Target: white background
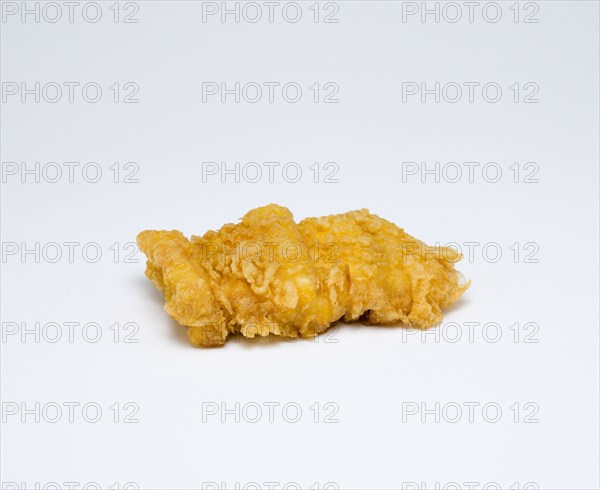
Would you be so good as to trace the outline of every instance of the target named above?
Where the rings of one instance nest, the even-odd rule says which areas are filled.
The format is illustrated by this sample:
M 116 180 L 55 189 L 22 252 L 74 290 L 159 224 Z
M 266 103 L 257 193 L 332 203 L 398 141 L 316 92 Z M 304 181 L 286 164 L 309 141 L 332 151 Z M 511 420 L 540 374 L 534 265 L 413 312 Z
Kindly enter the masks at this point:
M 143 1 L 129 24 L 122 17 L 135 8 L 121 3 L 116 24 L 112 2 L 101 2 L 102 18 L 96 23 L 85 21 L 79 9 L 70 23 L 66 5 L 59 22 L 10 15 L 1 24 L 3 91 L 20 84 L 80 82 L 71 104 L 66 91 L 57 103 L 9 94 L 2 104 L 2 217 L 1 480 L 5 489 L 14 481 L 29 489 L 52 482 L 93 482 L 102 487 L 134 481 L 140 488 L 239 488 L 323 488 L 329 481 L 341 488 L 436 488 L 456 482 L 460 488 L 491 483 L 506 488 L 598 488 L 598 58 L 598 3 L 545 1 L 518 6 L 519 22 L 511 2 L 501 2 L 501 19 L 490 23 L 477 8 L 472 23 L 461 1 L 462 18 L 453 24 L 454 11 L 440 9 L 440 18 L 402 15 L 412 8 L 407 2 L 339 1 L 334 23 L 324 23 L 324 2 L 317 23 L 310 2 L 301 2 L 302 19 L 292 24 L 277 9 L 272 24 L 264 16 L 258 23 L 203 15 L 203 2 Z M 163 310 L 163 297 L 144 276 L 144 258 L 139 252 L 125 260 L 137 233 L 144 229 L 176 229 L 195 235 L 237 220 L 249 209 L 272 202 L 289 207 L 297 219 L 367 208 L 430 244 L 458 242 L 467 256 L 457 267 L 473 282 L 470 291 L 445 315 L 444 324 L 425 337 L 405 329 L 341 325 L 326 337 L 304 342 L 231 341 L 222 349 L 193 349 L 184 332 Z M 304 89 L 299 103 L 287 103 L 276 90 L 275 101 L 202 100 L 202 82 L 234 83 L 297 82 Z M 286 182 L 280 171 L 255 183 L 202 175 L 202 162 L 241 162 L 297 162 L 304 172 L 298 183 Z M 405 163 L 480 162 L 497 162 L 503 172 L 499 182 L 489 182 L 477 170 L 471 183 L 466 172 L 457 183 L 407 175 Z M 403 83 L 480 83 L 471 103 L 466 92 L 457 103 L 403 95 Z M 56 183 L 11 171 L 17 169 L 79 161 L 72 183 L 66 174 Z M 137 83 L 139 103 L 114 103 L 113 83 Z M 337 83 L 337 103 L 314 102 L 311 84 Z M 114 182 L 113 163 L 137 162 L 136 183 Z M 313 162 L 337 164 L 336 183 L 314 182 Z M 137 323 L 136 343 L 114 342 L 113 323 Z M 137 423 L 114 422 L 111 404 L 135 403 Z M 54 411 L 36 415 L 8 414 L 12 407 L 36 408 L 63 405 L 62 419 L 50 424 Z M 537 163 L 536 182 L 516 182 L 511 164 Z M 537 85 L 536 103 L 514 102 L 513 83 Z M 104 89 L 97 104 L 84 101 L 80 87 L 92 81 Z M 99 183 L 86 182 L 79 169 L 94 161 L 104 170 Z M 96 402 L 104 410 L 97 424 L 83 420 L 81 405 Z M 103 337 L 95 343 L 84 339 L 81 324 L 98 322 Z M 503 89 L 498 102 L 484 100 L 480 87 L 492 81 Z M 205 414 L 207 406 L 237 407 L 241 417 Z M 287 422 L 281 409 L 287 402 L 303 410 L 299 422 Z M 103 255 L 94 263 L 80 253 L 87 243 L 97 243 Z M 481 411 L 488 402 L 503 411 L 494 424 Z M 45 338 L 55 334 L 43 325 L 57 321 L 63 336 L 54 344 Z M 407 416 L 408 408 L 422 405 L 441 414 Z M 70 424 L 64 402 L 80 403 Z M 249 423 L 256 403 L 264 410 L 259 422 Z M 264 402 L 279 403 L 271 424 Z M 64 322 L 79 322 L 71 342 Z M 457 403 L 464 410 L 457 423 L 450 423 Z M 59 243 L 63 256 L 52 264 L 56 252 L 49 243 Z M 527 321 L 540 329 L 525 340 Z M 77 242 L 72 262 L 64 242 Z M 471 422 L 465 403 L 478 404 Z M 334 424 L 322 421 L 335 407 Z M 40 255 L 21 253 L 37 244 Z M 475 241 L 473 254 L 464 246 Z

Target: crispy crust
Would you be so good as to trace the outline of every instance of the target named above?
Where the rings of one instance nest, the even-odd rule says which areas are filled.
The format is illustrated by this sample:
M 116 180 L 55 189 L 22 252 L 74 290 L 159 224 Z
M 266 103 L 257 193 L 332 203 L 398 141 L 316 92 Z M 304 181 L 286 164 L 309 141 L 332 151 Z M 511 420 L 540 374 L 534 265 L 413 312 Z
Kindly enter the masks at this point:
M 136 237 L 139 247 L 148 257 L 146 274 L 165 295 L 165 310 L 179 323 L 187 327 L 190 341 L 194 345 L 219 346 L 224 344 L 229 334 L 239 332 L 249 338 L 273 334 L 288 337 L 310 337 L 323 333 L 335 320 L 362 321 L 374 324 L 403 323 L 426 329 L 442 319 L 441 309 L 457 301 L 469 285 L 452 265 L 462 257 L 454 250 L 442 247 L 428 247 L 393 224 L 363 209 L 338 215 L 306 219 L 296 224 L 289 209 L 272 204 L 248 212 L 238 224 L 226 224 L 218 232 L 210 231 L 201 237 L 194 236 L 189 240 L 179 231 L 143 231 Z

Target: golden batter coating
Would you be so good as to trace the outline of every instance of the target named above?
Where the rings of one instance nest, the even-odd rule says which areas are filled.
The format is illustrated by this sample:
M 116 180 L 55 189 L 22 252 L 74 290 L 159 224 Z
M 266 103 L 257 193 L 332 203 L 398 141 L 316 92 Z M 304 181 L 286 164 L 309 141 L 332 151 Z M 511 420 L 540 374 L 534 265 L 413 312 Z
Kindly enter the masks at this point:
M 454 250 L 443 247 L 429 247 L 409 235 L 392 223 L 370 213 L 366 209 L 318 218 L 308 218 L 296 224 L 288 208 L 273 204 L 249 211 L 238 224 L 226 224 L 218 231 L 209 231 L 201 237 L 193 236 L 188 241 L 180 231 L 142 231 L 136 241 L 148 258 L 146 274 L 165 295 L 165 310 L 179 323 L 187 327 L 190 341 L 193 345 L 222 346 L 230 333 L 240 332 L 247 337 L 277 335 L 288 337 L 313 337 L 325 331 L 337 320 L 358 321 L 374 324 L 408 324 L 421 328 L 431 327 L 442 319 L 441 309 L 457 301 L 469 285 L 453 266 L 462 256 Z

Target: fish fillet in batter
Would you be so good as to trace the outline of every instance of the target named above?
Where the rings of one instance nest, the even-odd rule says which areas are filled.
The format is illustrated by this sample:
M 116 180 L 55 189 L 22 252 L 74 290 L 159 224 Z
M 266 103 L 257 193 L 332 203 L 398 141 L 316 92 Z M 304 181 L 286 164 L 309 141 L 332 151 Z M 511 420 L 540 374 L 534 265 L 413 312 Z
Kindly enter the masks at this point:
M 249 338 L 272 334 L 292 338 L 317 336 L 337 321 L 360 321 L 372 324 L 403 324 L 423 328 L 431 327 L 442 319 L 442 309 L 457 301 L 469 285 L 453 266 L 462 256 L 452 248 L 431 247 L 405 233 L 402 229 L 364 209 L 337 215 L 305 219 L 296 224 L 288 208 L 272 204 L 249 211 L 238 224 L 226 224 L 218 231 L 209 231 L 202 236 L 192 236 L 189 240 L 179 231 L 142 231 L 136 241 L 147 257 L 146 276 L 164 293 L 166 311 L 179 323 L 187 327 L 190 343 L 203 346 L 222 346 L 230 334 L 238 332 Z

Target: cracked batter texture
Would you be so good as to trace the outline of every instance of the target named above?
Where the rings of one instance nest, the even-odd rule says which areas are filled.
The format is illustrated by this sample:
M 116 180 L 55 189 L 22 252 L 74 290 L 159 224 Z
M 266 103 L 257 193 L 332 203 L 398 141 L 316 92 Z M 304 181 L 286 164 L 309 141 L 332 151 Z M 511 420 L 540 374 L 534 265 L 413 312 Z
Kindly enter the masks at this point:
M 442 319 L 442 309 L 457 301 L 469 285 L 453 265 L 463 257 L 452 248 L 427 246 L 390 222 L 370 213 L 366 209 L 294 222 L 292 214 L 287 208 L 272 204 L 249 211 L 238 224 L 226 224 L 218 231 L 209 231 L 202 236 L 192 236 L 189 240 L 179 231 L 142 231 L 136 241 L 147 257 L 146 275 L 164 294 L 166 311 L 180 324 L 187 327 L 190 343 L 201 346 L 222 346 L 229 335 L 239 332 L 247 337 L 274 335 L 294 338 L 315 336 L 325 331 L 336 321 L 359 321 L 371 324 L 403 324 L 421 328 L 431 327 Z

